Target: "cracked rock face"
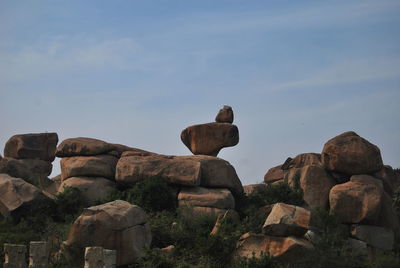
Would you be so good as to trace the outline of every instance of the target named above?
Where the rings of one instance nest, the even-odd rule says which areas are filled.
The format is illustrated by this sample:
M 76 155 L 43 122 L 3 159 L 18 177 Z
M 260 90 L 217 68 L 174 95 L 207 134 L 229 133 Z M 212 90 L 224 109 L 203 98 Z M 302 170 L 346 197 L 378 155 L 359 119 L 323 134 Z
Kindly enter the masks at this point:
M 121 200 L 117 200 L 112 202 L 107 203 L 97 206 L 89 207 L 80 215 L 71 228 L 65 246 L 72 248 L 77 248 L 82 256 L 85 248 L 91 246 L 100 246 L 107 249 L 117 250 L 117 265 L 124 265 L 133 263 L 144 254 L 143 251 L 144 248 L 150 246 L 151 240 L 151 233 L 149 224 L 147 222 L 147 215 L 140 207 Z

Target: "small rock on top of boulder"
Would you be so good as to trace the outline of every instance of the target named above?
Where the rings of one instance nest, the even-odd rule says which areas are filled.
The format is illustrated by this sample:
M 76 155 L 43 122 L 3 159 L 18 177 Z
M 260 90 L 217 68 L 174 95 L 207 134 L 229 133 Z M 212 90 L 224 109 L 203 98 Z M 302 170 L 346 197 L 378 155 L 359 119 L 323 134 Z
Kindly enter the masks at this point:
M 223 109 L 220 109 L 215 119 L 216 122 L 219 123 L 233 123 L 234 117 L 234 116 L 233 112 L 232 107 L 224 105 Z
M 58 137 L 57 133 L 38 133 L 34 134 L 21 134 L 12 136 L 5 144 L 4 152 L 4 156 L 13 158 L 18 159 L 38 159 L 51 162 L 55 159 L 55 152 L 58 141 Z
M 367 174 L 371 174 L 382 169 L 383 165 L 380 151 L 378 147 L 355 133 L 356 132 L 349 131 L 333 138 L 325 143 L 322 153 L 322 161 L 327 169 L 336 172 L 350 175 Z

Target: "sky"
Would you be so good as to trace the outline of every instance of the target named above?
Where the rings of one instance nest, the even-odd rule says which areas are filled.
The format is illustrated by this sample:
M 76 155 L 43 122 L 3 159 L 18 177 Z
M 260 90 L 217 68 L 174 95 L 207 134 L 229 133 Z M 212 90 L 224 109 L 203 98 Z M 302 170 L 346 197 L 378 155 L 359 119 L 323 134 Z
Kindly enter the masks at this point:
M 261 182 L 267 170 L 300 153 L 321 152 L 326 141 L 342 132 L 352 130 L 379 147 L 385 164 L 400 169 L 400 0 L 329 0 L 325 1 L 247 0 L 158 0 L 134 1 L 72 0 L 68 1 L 54 0 L 19 1 L 0 0 L 0 152 L 11 135 L 26 133 L 57 132 L 60 140 L 76 137 L 91 137 L 169 155 L 191 155 L 180 139 L 180 132 L 189 125 L 213 122 L 218 111 L 225 105 L 232 105 L 241 140 L 237 146 L 222 149 L 218 156 L 231 162 L 244 185 Z M 52 176 L 60 172 L 59 162 L 55 161 Z

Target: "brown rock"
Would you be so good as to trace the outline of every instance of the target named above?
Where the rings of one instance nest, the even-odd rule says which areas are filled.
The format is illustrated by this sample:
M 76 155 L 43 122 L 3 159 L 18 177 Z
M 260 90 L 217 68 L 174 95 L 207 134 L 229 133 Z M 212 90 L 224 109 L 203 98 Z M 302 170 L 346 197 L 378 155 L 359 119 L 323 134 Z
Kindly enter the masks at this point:
M 139 207 L 131 204 L 125 201 L 117 200 L 100 205 L 87 208 L 78 218 L 74 223 L 69 232 L 68 239 L 65 244 L 68 247 L 78 248 L 80 257 L 84 255 L 83 254 L 85 247 L 94 246 L 99 246 L 117 251 L 117 265 L 125 265 L 133 263 L 144 254 L 143 249 L 151 244 L 151 233 L 149 225 L 147 223 L 147 217 L 144 211 Z
M 383 194 L 382 183 L 378 180 L 368 175 L 353 175 L 349 182 L 337 185 L 332 188 L 329 195 L 330 208 L 332 213 L 336 214 L 341 221 L 345 223 L 358 223 L 364 220 L 376 221 L 381 209 L 381 203 Z
M 116 186 L 114 182 L 108 179 L 99 177 L 70 177 L 62 182 L 58 189 L 58 193 L 63 192 L 65 187 L 72 187 L 77 188 L 82 191 L 82 195 L 83 195 L 86 201 L 86 205 L 94 205 L 98 201 L 104 199 L 111 191 L 115 189 Z
M 326 143 L 325 144 L 322 153 L 322 161 L 327 169 L 332 171 L 351 175 L 364 174 L 370 174 L 381 170 L 383 166 L 382 160 L 379 148 L 358 135 L 354 132 L 350 131 L 342 134 L 333 138 Z
M 394 234 L 392 230 L 385 228 L 376 226 L 366 225 L 353 225 L 351 232 L 352 236 L 356 237 L 356 238 L 365 242 L 369 245 L 373 247 L 385 250 L 392 250 L 394 242 Z
M 219 123 L 228 123 L 232 124 L 234 119 L 234 116 L 232 108 L 229 106 L 224 106 L 223 109 L 220 109 L 215 119 L 216 122 Z
M 120 158 L 122 155 L 127 156 L 133 156 L 131 155 L 139 156 L 156 155 L 155 153 L 149 152 L 141 149 L 125 146 L 127 145 L 115 144 L 110 144 L 112 148 L 112 150 L 107 154 L 110 154 L 116 157 Z
M 33 185 L 28 183 L 21 179 L 12 177 L 7 174 L 0 174 L 0 211 L 3 216 L 13 216 L 18 213 L 18 210 L 22 210 L 32 208 L 43 202 L 46 202 L 48 199 L 38 188 Z
M 387 165 L 385 165 L 381 170 L 373 174 L 374 177 L 382 181 L 384 188 L 384 189 L 389 195 L 393 195 L 395 191 L 400 184 L 400 181 L 398 181 L 396 172 L 395 172 L 391 166 Z
M 183 130 L 181 134 L 181 138 L 182 142 L 186 145 L 191 152 L 196 155 L 204 155 L 217 156 L 220 150 L 225 147 L 229 147 L 237 145 L 239 141 L 239 132 L 237 126 L 227 123 L 209 123 L 205 124 L 202 124 L 190 126 Z
M 323 166 L 321 160 L 321 154 L 313 153 L 305 153 L 297 155 L 294 159 L 288 158 L 285 163 L 284 168 L 285 170 L 293 168 L 301 168 L 305 166 L 311 165 L 318 166 Z
M 265 184 L 261 183 L 259 184 L 255 184 L 243 186 L 243 188 L 245 195 L 261 194 L 266 191 L 268 186 Z
M 81 137 L 77 138 L 73 138 L 67 139 L 61 142 L 61 144 L 57 147 L 56 154 L 57 157 L 84 156 L 91 156 L 96 155 L 105 154 L 115 149 L 115 146 L 101 140 L 91 138 Z
M 311 215 L 310 211 L 300 207 L 286 204 L 282 203 L 276 203 L 273 207 L 266 220 L 262 228 L 264 234 L 268 235 L 279 236 L 291 236 L 289 235 L 301 236 L 305 234 L 309 228 Z
M 235 256 L 250 258 L 254 257 L 259 258 L 263 255 L 268 255 L 273 257 L 280 261 L 287 262 L 291 262 L 296 260 L 308 253 L 308 250 L 313 249 L 312 243 L 303 238 L 298 238 L 293 236 L 285 237 L 281 237 L 269 236 L 261 234 L 254 234 L 248 233 L 242 236 L 237 244 L 237 248 L 235 252 Z
M 158 177 L 169 183 L 190 186 L 196 186 L 200 185 L 201 173 L 200 162 L 189 158 L 160 155 L 154 155 L 152 156 L 128 156 L 120 158 L 117 165 L 116 176 L 117 182 L 127 185 L 132 185 L 140 181 L 149 178 Z
M 132 150 L 126 151 L 121 154 L 121 157 L 134 156 L 156 156 L 160 154 L 158 154 L 146 151 L 139 149 L 135 149 L 137 150 Z
M 17 159 L 38 159 L 51 162 L 55 159 L 55 152 L 58 141 L 58 137 L 57 133 L 40 133 L 38 134 L 23 134 L 15 135 L 10 138 L 5 145 L 4 152 L 4 157 L 9 157 Z
M 190 206 L 211 207 L 223 209 L 235 209 L 235 201 L 231 193 L 228 189 L 214 189 L 199 187 L 184 187 L 180 192 L 178 196 L 179 206 Z
M 237 194 L 239 195 L 243 193 L 243 188 L 240 180 L 233 166 L 229 162 L 217 157 L 206 156 L 202 155 L 195 156 L 177 157 L 178 158 L 190 159 L 195 160 L 200 162 L 201 166 L 201 186 L 212 188 L 228 188 L 233 194 Z
M 280 166 L 273 167 L 268 170 L 264 177 L 264 182 L 267 183 L 272 183 L 276 181 L 282 180 L 284 176 L 284 172 L 282 169 L 282 165 L 278 165 Z
M 329 193 L 331 189 L 335 184 L 335 180 L 328 174 L 322 166 L 310 165 L 299 168 L 292 168 L 286 172 L 285 177 L 289 185 L 293 188 L 300 187 L 303 192 L 303 199 L 310 207 L 314 208 L 318 207 L 323 208 L 327 208 L 329 199 Z
M 71 177 L 82 176 L 104 177 L 109 179 L 114 180 L 118 159 L 116 157 L 109 155 L 97 155 L 95 156 L 84 156 L 68 157 L 62 158 L 60 162 L 62 179 L 64 180 Z
M 36 185 L 40 185 L 40 181 L 47 178 L 50 174 L 52 170 L 52 164 L 49 162 L 37 159 L 17 159 L 6 157 L 0 160 L 0 173 L 4 173 L 8 174 L 13 177 L 17 178 L 21 178 L 31 183 Z

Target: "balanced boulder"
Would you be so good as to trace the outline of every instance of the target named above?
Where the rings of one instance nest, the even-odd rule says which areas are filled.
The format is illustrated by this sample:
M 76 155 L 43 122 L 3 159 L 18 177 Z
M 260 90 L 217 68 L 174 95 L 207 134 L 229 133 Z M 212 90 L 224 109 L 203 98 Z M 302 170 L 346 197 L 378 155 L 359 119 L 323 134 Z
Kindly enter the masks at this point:
M 190 126 L 183 130 L 181 134 L 181 140 L 193 154 L 198 155 L 204 155 L 217 156 L 220 150 L 225 147 L 229 147 L 237 145 L 239 141 L 239 132 L 237 126 L 233 125 L 229 123 L 208 123 L 206 124 L 202 124 Z
M 38 159 L 51 162 L 55 159 L 55 152 L 58 141 L 58 137 L 57 133 L 39 133 L 37 134 L 21 134 L 12 136 L 6 143 L 4 149 L 4 157 L 9 157 L 17 159 Z
M 300 236 L 304 235 L 307 231 L 310 225 L 310 221 L 311 215 L 310 211 L 298 206 L 290 205 L 282 203 L 276 203 L 273 207 L 266 220 L 262 228 L 263 233 L 267 235 L 278 236 L 289 236 L 291 235 Z
M 62 175 L 62 180 L 66 179 L 70 177 L 81 176 L 97 176 L 104 177 L 109 179 L 114 180 L 116 167 L 118 160 L 119 159 L 111 155 L 98 155 L 94 156 L 83 156 L 67 157 L 63 158 L 60 162 Z
M 234 116 L 233 112 L 232 107 L 228 106 L 224 106 L 223 109 L 220 109 L 215 119 L 216 122 L 221 123 L 233 123 L 234 117 Z
M 116 186 L 114 182 L 108 179 L 99 177 L 70 177 L 69 179 L 63 180 L 61 184 L 58 189 L 58 194 L 64 191 L 65 187 L 72 187 L 80 189 L 85 200 L 87 205 L 93 205 L 97 201 L 101 200 L 107 197 L 110 192 L 115 189 Z
M 347 175 L 371 174 L 382 169 L 383 165 L 381 155 L 379 148 L 358 135 L 355 132 L 349 131 L 333 138 L 326 143 L 325 144 L 322 153 L 322 161 L 327 169 L 335 172 L 349 174 Z
M 143 256 L 145 248 L 150 246 L 151 240 L 151 234 L 150 227 L 147 222 L 147 215 L 140 207 L 121 200 L 117 200 L 112 202 L 107 203 L 97 206 L 86 208 L 73 224 L 69 232 L 67 241 L 65 242 L 66 247 L 78 249 L 81 260 L 85 247 L 94 246 L 100 246 L 107 249 L 117 250 L 117 265 L 125 265 L 134 263 L 139 258 Z
M 61 144 L 57 146 L 56 157 L 82 156 L 88 156 L 104 154 L 111 151 L 115 148 L 113 145 L 101 140 L 95 139 L 93 138 L 79 137 L 77 138 L 73 138 L 67 139 L 61 142 Z
M 382 182 L 368 175 L 353 175 L 349 182 L 337 185 L 332 188 L 329 195 L 329 199 L 331 212 L 335 214 L 343 223 L 358 223 L 364 220 L 376 221 L 381 211 L 381 206 L 383 194 L 383 189 Z

